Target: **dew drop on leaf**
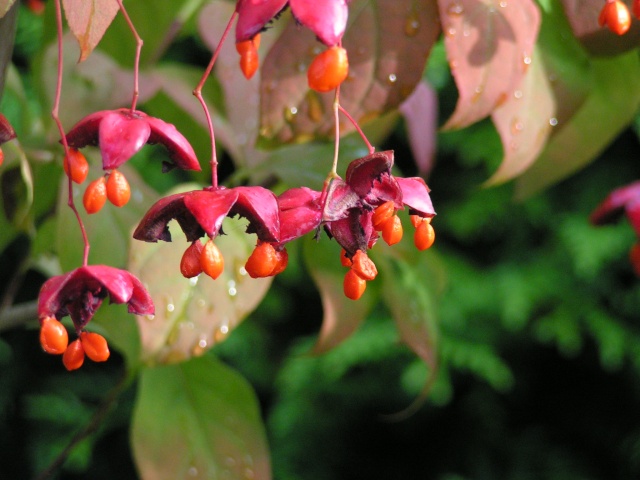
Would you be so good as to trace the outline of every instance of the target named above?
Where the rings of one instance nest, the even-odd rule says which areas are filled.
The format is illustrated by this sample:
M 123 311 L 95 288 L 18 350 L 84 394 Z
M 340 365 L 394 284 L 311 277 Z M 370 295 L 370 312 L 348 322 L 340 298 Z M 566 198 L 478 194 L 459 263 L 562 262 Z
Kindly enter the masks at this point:
M 518 118 L 513 118 L 511 122 L 511 133 L 515 135 L 521 133 L 523 129 L 523 125 L 522 121 Z
M 414 9 L 407 18 L 405 24 L 404 28 L 404 32 L 406 36 L 411 37 L 416 36 L 420 28 L 420 22 L 417 13 Z
M 549 123 L 552 127 L 557 125 L 558 123 L 558 119 L 554 117 L 553 117 L 549 119 Z
M 458 2 L 452 2 L 447 8 L 446 12 L 450 15 L 455 16 L 459 16 L 463 14 L 464 12 L 464 8 L 462 4 Z
M 397 79 L 396 75 L 392 73 L 393 74 L 389 74 L 387 80 L 389 84 L 394 84 L 397 80 Z

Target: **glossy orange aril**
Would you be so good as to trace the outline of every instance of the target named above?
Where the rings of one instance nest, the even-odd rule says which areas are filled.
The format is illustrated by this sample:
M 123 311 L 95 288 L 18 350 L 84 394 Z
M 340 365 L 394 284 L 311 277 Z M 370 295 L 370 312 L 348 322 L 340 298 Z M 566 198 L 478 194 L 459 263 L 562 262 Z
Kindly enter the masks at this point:
M 0 167 L 3 164 L 4 160 L 4 153 L 0 147 Z
M 417 227 L 414 233 L 414 243 L 417 249 L 421 251 L 430 248 L 433 244 L 435 240 L 435 231 L 430 223 L 427 219 L 423 219 L 423 220 Z
M 352 269 L 347 271 L 347 272 L 344 278 L 343 285 L 343 291 L 346 297 L 352 300 L 358 300 L 363 294 L 366 288 L 366 281 L 361 277 Z
M 203 247 L 202 243 L 199 239 L 194 242 L 185 250 L 180 263 L 180 270 L 182 275 L 186 278 L 192 278 L 202 273 L 201 258 Z
M 275 249 L 271 243 L 263 242 L 257 245 L 248 259 L 245 265 L 245 269 L 252 278 L 261 278 L 270 276 L 278 264 L 279 260 Z
M 400 218 L 396 215 L 394 215 L 382 223 L 381 228 L 382 237 L 387 244 L 391 246 L 401 241 L 403 234 L 403 229 L 402 224 Z
M 81 332 L 80 338 L 84 352 L 90 359 L 96 362 L 104 362 L 110 357 L 110 353 L 106 339 L 100 334 L 92 332 Z
M 367 254 L 361 250 L 357 250 L 355 254 L 352 259 L 353 263 L 351 268 L 362 278 L 369 281 L 374 280 L 378 273 L 377 269 L 373 261 L 369 258 Z
M 598 19 L 600 26 L 606 26 L 613 32 L 618 35 L 623 35 L 629 30 L 631 23 L 631 15 L 628 8 L 625 3 L 619 0 L 607 0 L 601 11 Z
M 260 42 L 260 35 L 258 34 L 252 39 L 236 43 L 236 49 L 241 56 L 239 64 L 242 72 L 247 79 L 252 78 L 259 66 L 259 57 L 257 49 L 258 49 Z
M 111 203 L 117 207 L 121 207 L 127 204 L 131 195 L 130 185 L 123 174 L 117 170 L 113 170 L 109 175 L 106 185 L 106 189 L 107 197 Z
M 311 89 L 320 92 L 327 92 L 333 90 L 339 86 L 348 76 L 349 66 L 347 52 L 344 48 L 337 46 L 333 46 L 317 55 L 313 60 L 308 69 L 307 74 L 308 84 Z
M 87 213 L 92 214 L 96 213 L 102 209 L 107 199 L 107 193 L 106 182 L 103 176 L 89 183 L 86 189 L 83 198 L 83 204 Z
M 89 171 L 89 164 L 84 155 L 79 150 L 72 148 L 68 148 L 68 155 L 64 156 L 63 167 L 66 175 L 70 177 L 73 182 L 79 184 L 83 183 L 87 176 Z
M 353 263 L 352 259 L 348 257 L 345 249 L 341 249 L 340 259 L 341 263 L 342 266 L 347 267 L 351 267 Z
M 277 275 L 283 272 L 286 268 L 288 264 L 288 254 L 287 249 L 283 248 L 280 250 L 276 249 L 277 262 L 276 266 L 271 273 L 271 277 Z
M 70 343 L 68 347 L 65 351 L 63 355 L 63 363 L 65 367 L 68 371 L 76 370 L 82 366 L 84 361 L 85 355 L 84 349 L 82 343 L 80 339 L 77 339 Z
M 211 239 L 203 246 L 200 258 L 200 262 L 203 272 L 214 279 L 218 279 L 224 268 L 224 259 L 219 249 Z
M 377 230 L 381 230 L 381 225 L 388 219 L 395 214 L 395 203 L 392 201 L 387 201 L 379 206 L 375 209 L 372 217 L 372 223 L 373 227 Z
M 68 344 L 68 334 L 66 329 L 63 324 L 53 317 L 45 317 L 41 320 L 40 339 L 40 343 L 44 351 L 50 354 L 63 354 L 67 348 Z

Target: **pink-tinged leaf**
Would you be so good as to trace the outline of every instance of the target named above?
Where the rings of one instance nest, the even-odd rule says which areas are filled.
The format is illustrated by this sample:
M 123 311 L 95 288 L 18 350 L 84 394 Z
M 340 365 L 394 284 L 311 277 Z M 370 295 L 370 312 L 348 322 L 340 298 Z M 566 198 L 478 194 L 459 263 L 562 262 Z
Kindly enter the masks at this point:
M 236 7 L 238 14 L 238 18 L 236 26 L 236 42 L 239 42 L 250 39 L 262 30 L 266 24 L 270 22 L 279 12 L 283 10 L 287 3 L 287 0 L 238 0 Z
M 147 143 L 151 132 L 151 128 L 145 118 L 141 118 L 134 115 L 126 115 L 121 111 L 107 112 L 102 118 L 99 125 L 99 144 L 102 155 L 104 169 L 108 170 L 117 168 L 132 157 L 136 153 Z
M 343 279 L 348 269 L 342 266 L 340 262 L 340 246 L 324 237 L 319 242 L 309 238 L 305 240 L 303 252 L 305 263 L 320 293 L 323 309 L 323 321 L 317 342 L 312 351 L 318 355 L 334 348 L 356 331 L 368 314 L 376 301 L 375 291 L 366 291 L 358 301 L 349 300 L 343 293 Z M 371 285 L 367 290 L 373 290 Z
M 523 82 L 518 90 L 492 112 L 492 120 L 501 138 L 504 154 L 501 165 L 485 184 L 493 185 L 505 182 L 519 175 L 533 163 L 544 147 L 556 120 L 556 102 L 548 76 L 542 61 L 536 51 Z
M 432 169 L 436 145 L 436 136 L 438 117 L 438 99 L 435 90 L 425 82 L 420 82 L 412 94 L 401 104 L 399 109 L 403 116 L 406 124 L 408 139 L 412 153 L 420 175 L 425 177 Z
M 223 273 L 215 280 L 203 275 L 187 280 L 180 273 L 179 266 L 183 254 L 189 245 L 180 228 L 172 228 L 173 243 L 160 242 L 156 243 L 134 242 L 131 248 L 129 270 L 145 284 L 156 305 L 155 317 L 142 317 L 138 319 L 142 345 L 142 361 L 149 363 L 172 363 L 200 355 L 217 343 L 221 342 L 249 313 L 255 309 L 270 287 L 272 278 L 251 279 L 243 268 L 256 243 L 255 237 L 245 233 L 246 221 L 225 219 L 223 226 L 224 235 L 216 236 L 215 242 L 224 257 L 225 265 Z
M 596 158 L 601 152 L 635 117 L 640 106 L 640 83 L 628 80 L 640 78 L 640 67 L 635 51 L 617 57 L 592 59 L 593 84 L 589 94 L 581 107 L 561 130 L 552 137 L 535 163 L 516 180 L 516 196 L 521 199 L 526 198 L 536 192 L 557 182 L 585 166 Z M 600 118 L 605 121 L 593 121 Z
M 159 480 L 193 479 L 200 480 L 218 478 L 268 480 L 272 477 L 267 442 L 258 401 L 249 383 L 239 374 L 211 356 L 203 356 L 178 365 L 168 365 L 142 369 L 133 417 L 131 439 L 134 457 L 140 478 Z
M 419 177 L 412 177 L 408 178 L 396 177 L 398 183 L 402 192 L 402 203 L 409 208 L 412 213 L 416 213 L 423 217 L 432 217 L 436 215 L 429 193 L 429 189 L 424 180 Z
M 290 0 L 289 3 L 293 14 L 297 21 L 314 32 L 314 33 L 322 42 L 328 46 L 332 46 L 339 43 L 344 33 L 347 24 L 348 14 L 348 8 L 345 0 Z
M 530 62 L 540 23 L 540 13 L 537 6 L 533 0 L 506 1 L 494 0 L 439 0 L 440 13 L 447 55 L 459 94 L 456 109 L 443 128 L 448 129 L 465 127 L 486 117 L 499 105 L 510 97 L 519 86 Z
M 617 55 L 638 47 L 640 43 L 640 23 L 632 21 L 630 29 L 623 35 L 617 35 L 605 27 L 600 26 L 598 21 L 599 15 L 605 3 L 603 0 L 560 0 L 573 33 L 587 49 L 591 54 L 609 56 Z M 628 6 L 631 13 L 633 0 L 622 0 Z
M 0 0 L 0 18 L 3 18 L 15 2 L 15 0 Z
M 343 46 L 347 49 L 349 58 L 349 76 L 341 86 L 340 103 L 361 125 L 396 108 L 410 95 L 421 78 L 429 51 L 440 33 L 436 0 L 417 2 L 410 0 L 381 0 L 374 2 L 355 0 L 349 4 L 349 24 L 343 38 Z M 267 141 L 292 142 L 333 136 L 334 122 L 332 107 L 334 97 L 332 93 L 320 94 L 308 88 L 306 71 L 313 58 L 325 48 L 308 29 L 300 29 L 291 19 L 287 26 L 264 59 L 260 87 L 261 136 Z M 353 130 L 353 126 L 345 120 L 340 133 L 345 134 Z
M 200 171 L 201 167 L 198 161 L 195 153 L 191 145 L 188 141 L 176 128 L 173 124 L 170 124 L 158 118 L 147 116 L 146 120 L 150 128 L 150 134 L 148 139 L 148 143 L 153 144 L 160 144 L 166 148 L 170 157 L 175 163 L 177 167 L 182 169 Z
M 280 243 L 285 243 L 305 235 L 317 228 L 320 225 L 322 213 L 320 201 L 321 193 L 310 189 L 306 187 L 300 187 L 287 190 L 277 197 L 280 219 Z
M 78 61 L 81 62 L 86 59 L 97 45 L 113 20 L 119 9 L 119 6 L 116 0 L 62 0 L 62 4 L 64 9 L 68 25 L 75 36 L 80 46 L 81 52 L 80 57 Z

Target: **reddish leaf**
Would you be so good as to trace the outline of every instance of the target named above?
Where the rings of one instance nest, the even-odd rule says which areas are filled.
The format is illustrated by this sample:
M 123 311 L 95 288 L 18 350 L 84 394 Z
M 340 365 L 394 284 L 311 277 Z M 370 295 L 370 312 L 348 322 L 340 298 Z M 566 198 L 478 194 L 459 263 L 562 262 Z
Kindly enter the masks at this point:
M 530 62 L 540 23 L 540 14 L 538 8 L 533 0 L 506 1 L 500 0 L 439 0 L 440 13 L 448 59 L 459 93 L 459 99 L 455 110 L 443 128 L 461 128 L 474 123 L 490 114 L 496 107 L 509 98 L 520 84 Z
M 349 53 L 350 74 L 341 87 L 340 103 L 358 122 L 363 123 L 399 106 L 412 92 L 422 75 L 427 56 L 440 31 L 437 16 L 436 0 L 417 2 L 410 0 L 381 0 L 374 2 L 356 0 L 349 5 L 349 24 L 343 39 L 343 45 Z M 333 135 L 334 123 L 332 112 L 333 93 L 319 94 L 309 90 L 305 73 L 314 56 L 324 49 L 311 32 L 297 27 L 291 20 L 263 61 L 261 84 L 261 134 L 265 139 L 280 142 L 294 142 L 319 136 L 325 137 Z M 342 134 L 354 129 L 348 122 L 343 122 Z
M 86 59 L 97 45 L 113 20 L 119 9 L 118 3 L 114 0 L 62 0 L 62 2 L 69 27 L 77 39 L 80 46 L 81 52 L 80 57 L 78 61 L 81 62 Z
M 406 123 L 408 139 L 419 174 L 424 176 L 429 173 L 433 165 L 433 161 L 436 145 L 436 137 L 438 106 L 437 94 L 433 88 L 425 82 L 420 82 L 410 97 L 401 104 L 400 111 L 403 115 Z
M 492 114 L 492 119 L 501 137 L 504 155 L 501 165 L 498 169 L 486 183 L 491 184 L 497 184 L 507 181 L 520 174 L 533 163 L 544 146 L 554 124 L 558 120 L 555 116 L 556 106 L 556 101 L 552 94 L 551 85 L 540 57 L 537 55 L 532 58 L 532 62 L 520 88 L 510 95 L 508 99 L 494 110 Z
M 572 30 L 574 34 L 591 53 L 597 55 L 617 55 L 626 51 L 637 48 L 640 41 L 640 24 L 632 21 L 631 28 L 623 35 L 617 35 L 606 28 L 601 27 L 598 22 L 599 15 L 605 3 L 603 0 L 560 0 Z M 631 10 L 633 0 L 623 0 Z
M 340 264 L 340 250 L 339 246 L 323 237 L 320 242 L 310 239 L 304 243 L 304 253 L 305 263 L 320 293 L 323 309 L 323 321 L 317 342 L 313 350 L 317 354 L 326 352 L 334 348 L 356 331 L 365 318 L 372 307 L 376 299 L 372 292 L 366 292 L 359 300 L 355 301 L 348 299 L 343 292 L 343 278 L 348 270 Z

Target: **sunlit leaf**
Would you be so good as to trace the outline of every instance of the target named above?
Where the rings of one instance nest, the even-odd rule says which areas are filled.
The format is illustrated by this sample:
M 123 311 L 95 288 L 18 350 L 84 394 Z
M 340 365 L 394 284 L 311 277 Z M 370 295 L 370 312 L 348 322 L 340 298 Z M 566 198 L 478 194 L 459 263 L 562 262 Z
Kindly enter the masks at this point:
M 178 364 L 146 368 L 142 371 L 134 415 L 131 438 L 134 456 L 141 478 L 152 478 L 158 480 L 229 478 L 237 479 L 248 478 L 267 480 L 271 478 L 270 463 L 264 429 L 260 418 L 258 402 L 249 384 L 238 374 L 209 355 Z
M 588 50 L 591 54 L 613 56 L 636 48 L 640 43 L 640 25 L 636 22 L 632 22 L 629 30 L 623 35 L 618 35 L 612 32 L 608 28 L 599 26 L 598 17 L 605 3 L 601 0 L 560 0 L 567 18 L 571 26 L 573 33 Z M 622 0 L 631 10 L 633 0 Z M 545 3 L 549 0 L 545 0 L 540 3 Z
M 540 23 L 540 14 L 534 0 L 507 1 L 491 0 L 440 0 L 439 5 L 447 55 L 460 97 L 455 110 L 443 128 L 461 128 L 476 122 L 487 116 L 500 104 L 512 96 L 521 83 L 530 62 Z
M 541 59 L 535 54 L 523 82 L 518 90 L 492 112 L 492 119 L 502 141 L 504 155 L 501 165 L 486 184 L 497 184 L 508 180 L 520 174 L 532 164 L 544 146 L 552 128 L 551 119 L 555 118 L 556 101 L 553 97 L 550 83 Z
M 436 146 L 436 135 L 438 111 L 438 99 L 435 90 L 425 82 L 420 82 L 410 97 L 401 104 L 400 109 L 406 123 L 408 140 L 420 175 L 425 175 L 429 173 L 432 167 Z
M 11 7 L 15 2 L 15 0 L 0 0 L 0 18 L 4 17 Z
M 347 269 L 340 264 L 340 246 L 323 235 L 319 242 L 311 238 L 306 239 L 304 246 L 304 257 L 306 265 L 320 293 L 323 307 L 323 321 L 317 342 L 314 348 L 314 353 L 321 353 L 331 350 L 351 335 L 361 324 L 376 301 L 377 295 L 375 289 L 370 289 L 357 302 L 349 299 L 343 294 L 343 280 Z
M 349 52 L 350 77 L 341 85 L 340 103 L 359 123 L 364 123 L 396 107 L 409 96 L 421 78 L 428 54 L 440 31 L 435 0 L 416 2 L 409 0 L 380 0 L 376 2 L 357 0 L 349 4 L 349 24 L 343 39 L 343 45 Z M 324 49 L 311 32 L 297 27 L 292 20 L 264 59 L 260 87 L 261 136 L 270 141 L 295 142 L 332 135 L 334 126 L 332 105 L 334 98 L 333 93 L 319 94 L 308 89 L 306 74 L 307 68 L 314 57 Z M 348 122 L 344 122 L 341 132 L 345 133 L 354 129 Z
M 131 239 L 132 230 L 142 216 L 157 198 L 157 193 L 150 189 L 136 172 L 125 165 L 118 169 L 126 176 L 132 191 L 130 202 L 119 209 L 108 202 L 97 214 L 87 215 L 81 200 L 88 182 L 103 175 L 99 153 L 93 149 L 84 149 L 83 152 L 89 161 L 91 166 L 87 182 L 79 186 L 74 184 L 74 200 L 84 223 L 91 246 L 89 263 L 104 264 L 123 269 L 127 263 L 127 253 Z M 83 252 L 83 244 L 80 230 L 74 214 L 68 206 L 67 180 L 64 176 L 60 186 L 57 207 L 57 251 L 63 271 L 68 271 L 81 265 Z
M 79 62 L 84 61 L 98 44 L 119 10 L 119 6 L 116 0 L 62 0 L 62 3 L 67 21 L 70 28 L 79 43 L 81 52 Z
M 221 276 L 214 280 L 204 274 L 188 280 L 181 275 L 179 268 L 182 255 L 189 245 L 177 223 L 169 223 L 173 242 L 160 242 L 156 243 L 134 242 L 131 248 L 130 270 L 145 284 L 156 305 L 156 314 L 152 317 L 139 317 L 138 322 L 141 334 L 143 361 L 150 363 L 169 363 L 181 361 L 202 354 L 217 343 L 221 342 L 249 313 L 255 309 L 270 287 L 272 278 L 251 279 L 245 272 L 244 265 L 256 243 L 255 236 L 245 234 L 246 222 L 234 219 L 226 219 L 222 229 L 226 235 L 220 235 L 214 239 L 224 258 L 225 267 Z
M 629 124 L 636 114 L 640 105 L 640 83 L 628 80 L 640 77 L 640 64 L 636 51 L 618 57 L 597 59 L 593 60 L 594 83 L 591 93 L 570 121 L 550 141 L 534 165 L 516 181 L 516 197 L 526 198 L 539 190 L 555 183 L 588 164 Z M 594 121 L 594 119 L 607 119 L 606 122 Z

